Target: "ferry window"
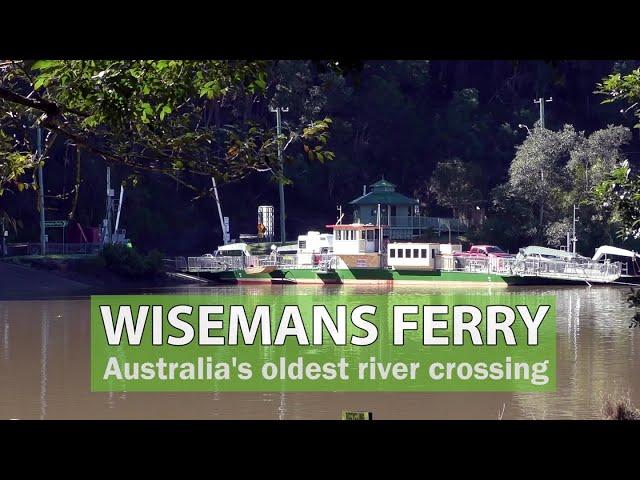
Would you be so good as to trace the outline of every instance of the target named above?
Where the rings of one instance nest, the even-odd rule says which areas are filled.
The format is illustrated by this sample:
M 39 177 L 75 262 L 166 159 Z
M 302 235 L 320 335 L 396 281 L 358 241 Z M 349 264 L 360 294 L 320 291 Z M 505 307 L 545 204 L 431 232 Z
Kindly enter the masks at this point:
M 414 249 L 413 252 L 413 257 L 415 258 L 419 258 L 419 249 Z
M 405 254 L 406 258 L 411 258 L 411 249 L 405 249 Z
M 398 249 L 398 258 L 403 258 L 403 251 L 404 253 L 403 249 Z
M 304 240 L 300 240 L 298 243 L 299 250 L 300 249 L 306 249 L 306 241 Z
M 427 258 L 427 249 L 421 249 L 421 258 Z
M 339 240 L 341 239 L 340 236 L 341 238 L 340 232 L 341 234 L 340 230 L 336 230 L 335 233 L 335 240 Z
M 436 251 L 437 250 L 433 249 L 431 251 L 431 257 L 435 259 L 436 255 Z
M 355 240 L 356 238 L 356 234 L 355 230 L 351 230 L 350 233 L 350 238 L 351 240 Z
M 394 254 L 396 253 L 395 249 L 391 249 L 389 250 L 390 256 L 390 258 L 395 258 L 396 255 Z

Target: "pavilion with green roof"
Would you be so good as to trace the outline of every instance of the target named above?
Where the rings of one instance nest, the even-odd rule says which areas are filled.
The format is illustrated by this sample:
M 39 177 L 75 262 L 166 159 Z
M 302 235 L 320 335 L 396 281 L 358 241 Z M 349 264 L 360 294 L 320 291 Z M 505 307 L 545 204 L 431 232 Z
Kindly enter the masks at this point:
M 371 190 L 348 203 L 354 207 L 353 216 L 353 223 L 376 224 L 377 220 L 378 204 L 380 208 L 381 224 L 388 226 L 389 239 L 394 240 L 411 239 L 422 234 L 428 229 L 437 230 L 447 229 L 450 224 L 454 232 L 464 231 L 465 227 L 456 219 L 439 219 L 420 215 L 418 200 L 396 192 L 396 185 L 383 178 L 369 186 Z

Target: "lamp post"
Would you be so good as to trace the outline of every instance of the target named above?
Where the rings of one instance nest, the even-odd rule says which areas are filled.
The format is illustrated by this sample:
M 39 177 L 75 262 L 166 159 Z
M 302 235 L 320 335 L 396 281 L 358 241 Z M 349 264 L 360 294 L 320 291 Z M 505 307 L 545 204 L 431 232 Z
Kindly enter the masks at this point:
M 40 252 L 42 256 L 46 255 L 45 213 L 44 198 L 44 188 L 42 162 L 42 138 L 41 127 L 38 126 L 36 132 L 36 144 L 38 163 L 38 202 L 40 225 L 40 241 L 41 247 Z
M 528 126 L 523 124 L 518 124 L 518 128 L 525 129 L 527 130 L 528 135 L 532 134 L 531 133 L 531 132 Z

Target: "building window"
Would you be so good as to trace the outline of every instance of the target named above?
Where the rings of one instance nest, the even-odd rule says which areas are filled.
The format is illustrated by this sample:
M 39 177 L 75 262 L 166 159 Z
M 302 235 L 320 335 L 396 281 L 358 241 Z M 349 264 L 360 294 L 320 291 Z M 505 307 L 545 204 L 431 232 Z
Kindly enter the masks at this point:
M 413 252 L 413 257 L 415 258 L 419 258 L 419 249 L 414 249 Z
M 436 250 L 434 249 L 431 250 L 432 258 L 435 259 L 436 255 Z
M 411 249 L 405 249 L 405 254 L 406 258 L 411 258 Z
M 403 251 L 404 253 L 403 249 L 398 249 L 398 258 L 403 258 Z
M 341 240 L 341 232 L 340 230 L 336 230 L 335 233 L 335 239 L 337 240 Z
M 394 253 L 396 253 L 395 249 L 391 249 L 389 250 L 390 254 L 390 258 L 395 258 L 396 254 Z
M 427 249 L 421 249 L 421 258 L 427 258 Z

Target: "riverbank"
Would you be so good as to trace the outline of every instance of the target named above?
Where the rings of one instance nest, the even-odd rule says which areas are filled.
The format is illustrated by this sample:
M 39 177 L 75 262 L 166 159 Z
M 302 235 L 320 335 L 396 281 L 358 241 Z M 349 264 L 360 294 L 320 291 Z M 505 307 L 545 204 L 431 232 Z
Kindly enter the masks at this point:
M 138 279 L 128 279 L 109 270 L 93 256 L 34 256 L 30 257 L 12 257 L 0 260 L 0 300 L 29 299 L 98 294 L 113 291 L 124 291 L 131 289 L 149 288 L 188 284 L 195 282 L 187 278 L 173 276 L 164 272 L 152 278 Z

